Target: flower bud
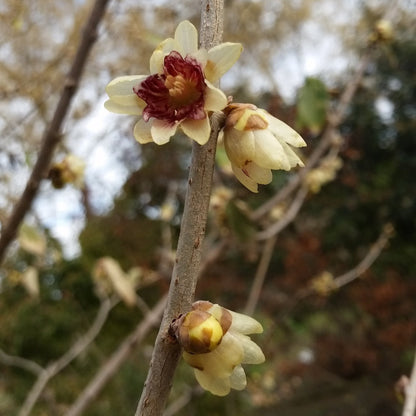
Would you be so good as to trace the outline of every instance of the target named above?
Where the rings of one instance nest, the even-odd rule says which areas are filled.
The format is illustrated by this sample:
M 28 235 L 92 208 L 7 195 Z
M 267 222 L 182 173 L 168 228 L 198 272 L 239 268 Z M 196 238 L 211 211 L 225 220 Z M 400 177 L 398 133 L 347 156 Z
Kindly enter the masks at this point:
M 226 123 L 226 128 L 233 128 L 240 131 L 244 131 L 264 129 L 268 128 L 268 123 L 266 119 L 260 114 L 256 111 L 257 107 L 252 104 L 238 103 L 234 103 L 227 106 L 225 112 L 227 116 Z
M 282 121 L 274 117 L 266 111 L 248 103 L 231 103 L 224 110 L 226 117 L 225 126 L 223 132 L 223 139 L 225 151 L 231 163 L 231 167 L 238 180 L 252 192 L 258 192 L 258 184 L 269 184 L 272 180 L 272 169 L 282 169 L 287 171 L 298 165 L 303 167 L 303 163 L 293 148 L 307 146 L 300 135 Z
M 224 332 L 219 321 L 214 316 L 207 312 L 202 310 L 194 310 L 179 318 L 175 333 L 177 339 L 186 352 L 193 354 L 204 354 L 212 351 L 221 343 Z
M 383 19 L 381 19 L 376 22 L 373 33 L 369 36 L 370 43 L 385 42 L 390 42 L 394 37 L 394 32 L 393 27 L 390 21 Z
M 84 161 L 72 154 L 68 154 L 62 161 L 51 166 L 50 171 L 49 169 L 48 177 L 51 181 L 53 186 L 57 189 L 62 189 L 67 183 L 72 183 L 76 186 L 81 187 L 83 184 L 85 165 Z
M 226 396 L 231 389 L 242 390 L 246 387 L 247 382 L 245 373 L 242 364 L 260 364 L 266 360 L 261 348 L 247 335 L 255 333 L 261 333 L 263 329 L 260 323 L 251 317 L 231 311 L 219 305 L 206 301 L 198 301 L 193 303 L 191 312 L 174 320 L 170 328 L 170 334 L 176 337 L 184 348 L 183 357 L 186 363 L 193 368 L 195 376 L 201 387 L 218 396 Z M 196 341 L 192 346 L 192 341 Z

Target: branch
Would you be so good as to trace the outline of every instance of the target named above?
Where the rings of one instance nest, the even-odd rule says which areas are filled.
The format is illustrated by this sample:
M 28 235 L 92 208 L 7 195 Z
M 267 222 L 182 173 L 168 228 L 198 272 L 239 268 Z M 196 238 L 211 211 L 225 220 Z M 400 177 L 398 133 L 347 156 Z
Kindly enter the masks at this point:
M 330 295 L 333 291 L 353 282 L 355 280 L 359 278 L 362 274 L 368 270 L 377 259 L 394 234 L 394 229 L 390 224 L 386 224 L 376 241 L 373 243 L 364 257 L 359 263 L 347 272 L 333 278 L 328 281 L 326 290 L 324 292 L 325 296 Z M 281 312 L 275 322 L 285 316 L 297 306 L 302 301 L 310 296 L 321 293 L 314 288 L 313 279 L 308 286 L 299 290 L 292 296 L 286 296 L 279 306 Z M 278 294 L 274 293 L 273 296 L 275 301 Z
M 80 416 L 87 407 L 98 395 L 103 388 L 113 376 L 122 364 L 147 334 L 152 327 L 158 324 L 166 304 L 166 296 L 164 296 L 152 309 L 136 327 L 133 332 L 129 334 L 116 350 L 100 369 L 71 407 L 67 411 L 64 416 Z
M 355 267 L 346 273 L 335 278 L 333 284 L 334 289 L 338 289 L 343 286 L 351 282 L 357 278 L 370 268 L 371 266 L 379 256 L 381 252 L 387 244 L 394 232 L 394 230 L 391 224 L 386 224 L 383 229 L 382 233 L 374 244 L 370 248 L 368 252 L 361 262 Z
M 201 262 L 201 254 L 206 225 L 212 185 L 212 181 L 218 135 L 224 121 L 224 115 L 220 113 L 214 113 L 211 118 L 211 134 L 208 143 L 203 146 L 193 142 L 192 159 L 188 182 L 188 187 L 178 244 L 176 258 L 168 295 L 167 305 L 155 344 L 148 374 L 135 415 L 140 416 L 161 416 L 171 387 L 173 376 L 181 354 L 181 347 L 172 340 L 168 333 L 169 325 L 178 315 L 191 309 Z M 223 18 L 223 0 L 202 0 L 201 27 L 201 46 L 207 49 L 218 44 L 222 38 Z
M 0 348 L 0 361 L 4 364 L 10 366 L 18 367 L 27 371 L 31 372 L 36 375 L 39 375 L 43 370 L 43 368 L 35 362 L 18 356 L 13 356 L 6 353 Z
M 93 323 L 89 329 L 62 357 L 48 365 L 48 366 L 39 373 L 38 377 L 17 416 L 28 416 L 49 380 L 57 374 L 82 352 L 87 348 L 99 333 L 105 322 L 109 313 L 113 306 L 113 302 L 109 299 L 105 299 L 102 303 L 95 319 Z
M 69 109 L 70 104 L 78 86 L 88 56 L 92 46 L 97 37 L 96 33 L 98 25 L 104 14 L 108 0 L 96 0 L 84 30 L 81 42 L 76 53 L 72 66 L 68 74 L 58 103 L 52 120 L 44 133 L 42 146 L 39 153 L 38 158 L 24 190 L 19 200 L 14 208 L 7 224 L 2 228 L 2 232 L 0 238 L 0 262 L 1 264 L 7 248 L 15 237 L 18 227 L 31 207 L 33 201 L 39 189 L 41 181 L 45 176 L 51 160 L 55 148 L 61 139 L 61 127 Z
M 275 223 L 264 230 L 256 234 L 256 240 L 262 240 L 269 239 L 281 232 L 285 228 L 295 219 L 308 193 L 308 189 L 306 186 L 302 186 L 299 190 L 290 207 L 280 219 Z
M 412 371 L 411 372 L 410 379 L 405 389 L 405 401 L 403 409 L 402 416 L 415 416 L 416 412 L 416 354 L 415 354 Z
M 266 240 L 262 252 L 261 258 L 257 268 L 256 272 L 245 309 L 244 313 L 250 316 L 253 315 L 255 309 L 258 302 L 265 279 L 269 266 L 273 253 L 277 238 L 276 234 Z

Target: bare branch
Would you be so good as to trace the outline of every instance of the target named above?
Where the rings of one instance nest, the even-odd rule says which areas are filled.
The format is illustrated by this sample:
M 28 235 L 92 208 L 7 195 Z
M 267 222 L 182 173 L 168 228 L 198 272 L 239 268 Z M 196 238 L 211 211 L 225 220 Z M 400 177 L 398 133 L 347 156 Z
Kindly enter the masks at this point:
M 110 311 L 115 303 L 109 299 L 105 299 L 101 304 L 95 320 L 89 329 L 62 357 L 48 365 L 47 367 L 40 372 L 38 377 L 17 416 L 28 416 L 49 380 L 57 374 L 90 345 L 99 333 L 107 318 Z
M 188 387 L 182 395 L 174 401 L 168 406 L 162 416 L 173 416 L 185 407 L 194 397 L 202 394 L 204 391 L 199 385 L 194 387 Z
M 373 263 L 379 256 L 381 252 L 387 244 L 389 240 L 392 236 L 394 232 L 393 228 L 391 224 L 387 224 L 384 228 L 381 234 L 377 240 L 370 248 L 368 252 L 361 262 L 355 267 L 346 273 L 335 278 L 333 283 L 335 290 L 351 282 L 357 278 L 370 268 Z
M 266 240 L 263 249 L 261 258 L 257 268 L 256 272 L 245 309 L 245 314 L 249 315 L 253 315 L 260 296 L 261 292 L 265 279 L 269 266 L 273 253 L 277 238 L 277 233 Z
M 1 263 L 7 248 L 15 237 L 18 227 L 31 207 L 33 201 L 39 189 L 40 183 L 45 176 L 48 168 L 55 148 L 61 139 L 61 126 L 68 112 L 69 107 L 75 92 L 77 88 L 90 51 L 93 44 L 97 37 L 96 33 L 98 25 L 102 18 L 107 6 L 108 0 L 96 0 L 86 25 L 84 29 L 82 39 L 69 72 L 53 117 L 43 136 L 43 143 L 39 153 L 38 158 L 24 190 L 19 200 L 15 206 L 7 224 L 2 227 L 2 232 L 0 238 L 0 263 Z
M 143 339 L 152 327 L 157 325 L 162 314 L 166 304 L 167 296 L 163 296 L 145 317 L 136 327 L 133 332 L 128 335 L 116 350 L 100 369 L 71 407 L 67 411 L 64 416 L 80 416 L 88 406 L 95 398 L 116 372 L 129 355 Z
M 274 224 L 268 227 L 264 230 L 256 234 L 256 239 L 259 240 L 269 239 L 279 233 L 291 223 L 296 217 L 303 204 L 306 197 L 308 193 L 308 189 L 306 186 L 302 186 L 299 190 L 296 196 L 292 202 L 290 207 L 280 219 Z
M 333 290 L 338 289 L 346 285 L 351 283 L 362 276 L 372 265 L 377 259 L 394 234 L 393 228 L 389 223 L 383 227 L 382 232 L 375 242 L 369 247 L 368 251 L 362 260 L 355 266 L 347 272 L 341 275 L 335 277 L 329 282 L 327 294 L 330 294 Z M 282 311 L 282 315 L 286 315 L 298 305 L 303 300 L 308 297 L 317 293 L 311 281 L 311 284 L 299 290 L 292 296 L 287 296 L 281 303 L 280 308 Z M 273 296 L 276 297 L 275 293 Z
M 13 356 L 6 353 L 0 348 L 0 361 L 4 364 L 10 366 L 18 367 L 27 371 L 31 372 L 36 375 L 38 375 L 44 370 L 41 366 L 35 362 L 18 356 Z
M 402 416 L 415 416 L 416 412 L 416 352 L 415 354 L 412 371 L 411 372 L 410 379 L 405 389 L 405 401 L 403 409 Z

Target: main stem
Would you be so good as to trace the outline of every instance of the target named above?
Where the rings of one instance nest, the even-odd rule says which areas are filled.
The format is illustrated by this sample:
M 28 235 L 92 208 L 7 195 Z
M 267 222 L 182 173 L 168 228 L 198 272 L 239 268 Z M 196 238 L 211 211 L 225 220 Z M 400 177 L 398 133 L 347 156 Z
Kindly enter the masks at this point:
M 216 148 L 218 135 L 223 119 L 220 114 L 214 114 L 211 118 L 211 134 L 208 143 L 202 146 L 196 143 L 193 144 L 191 165 L 188 182 L 188 186 L 177 249 L 177 253 L 169 290 L 167 304 L 154 348 L 148 374 L 135 415 L 140 416 L 161 416 L 170 391 L 175 370 L 181 354 L 181 348 L 168 334 L 169 325 L 179 314 L 189 311 L 193 301 L 201 259 L 201 248 L 205 233 L 211 190 Z M 202 0 L 201 27 L 200 38 L 201 46 L 207 49 L 218 44 L 222 36 L 223 0 Z

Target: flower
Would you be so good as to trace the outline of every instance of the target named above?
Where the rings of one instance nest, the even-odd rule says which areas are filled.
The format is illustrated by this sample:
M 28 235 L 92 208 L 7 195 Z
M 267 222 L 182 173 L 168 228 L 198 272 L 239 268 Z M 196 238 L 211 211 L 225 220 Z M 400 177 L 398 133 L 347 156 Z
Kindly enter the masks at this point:
M 179 126 L 186 135 L 202 145 L 208 141 L 210 133 L 210 127 L 208 115 L 209 111 L 221 111 L 227 104 L 227 99 L 224 93 L 213 85 L 235 63 L 242 51 L 241 43 L 224 43 L 207 50 L 198 48 L 198 37 L 196 28 L 188 21 L 183 21 L 178 26 L 175 32 L 174 38 L 169 38 L 161 42 L 150 58 L 150 76 L 142 75 L 122 76 L 114 79 L 107 85 L 106 90 L 109 98 L 104 105 L 111 112 L 122 114 L 141 115 L 142 117 L 136 124 L 134 128 L 134 136 L 138 142 L 144 144 L 152 141 L 160 145 L 167 143 L 174 134 Z
M 53 186 L 57 189 L 63 188 L 66 184 L 71 183 L 78 187 L 82 187 L 84 183 L 84 179 L 85 163 L 83 160 L 72 154 L 68 154 L 65 158 L 58 163 L 53 164 L 49 170 L 48 177 L 51 181 Z
M 369 37 L 370 43 L 383 42 L 390 42 L 394 37 L 394 32 L 393 27 L 390 21 L 383 19 L 379 19 L 375 24 L 375 26 L 373 32 Z
M 303 162 L 291 147 L 302 147 L 307 145 L 300 135 L 285 123 L 269 114 L 266 110 L 260 109 L 252 104 L 233 103 L 227 106 L 225 112 L 227 116 L 223 133 L 223 137 L 226 153 L 231 163 L 232 169 L 238 180 L 252 192 L 258 192 L 258 184 L 269 184 L 272 180 L 271 169 L 282 169 L 287 171 L 296 166 L 303 166 Z
M 339 157 L 330 155 L 322 159 L 318 167 L 308 172 L 305 178 L 305 182 L 310 190 L 310 191 L 314 193 L 318 193 L 324 185 L 334 180 L 338 171 L 341 169 L 343 162 Z
M 178 340 L 184 348 L 183 359 L 194 368 L 195 377 L 201 386 L 215 395 L 224 396 L 228 394 L 231 388 L 242 391 L 246 386 L 246 376 L 242 364 L 259 364 L 265 361 L 265 357 L 259 346 L 246 335 L 256 333 L 261 333 L 263 329 L 260 323 L 251 317 L 228 310 L 216 304 L 206 301 L 198 301 L 193 304 L 193 310 L 177 320 L 174 324 Z M 217 327 L 219 323 L 221 330 Z

